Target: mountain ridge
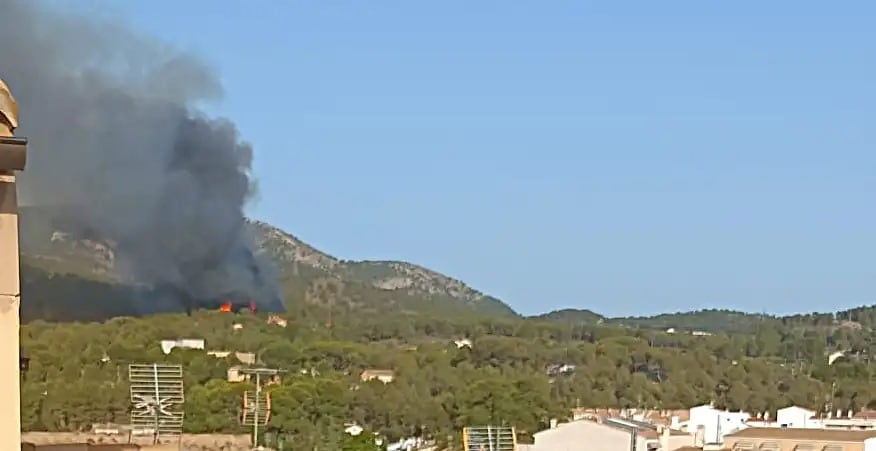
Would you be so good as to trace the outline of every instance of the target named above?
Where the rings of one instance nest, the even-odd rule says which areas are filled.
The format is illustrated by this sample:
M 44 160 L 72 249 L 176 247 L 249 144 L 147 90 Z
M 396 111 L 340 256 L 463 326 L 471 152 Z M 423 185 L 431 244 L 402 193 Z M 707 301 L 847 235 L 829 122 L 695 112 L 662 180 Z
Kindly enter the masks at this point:
M 726 309 L 705 309 L 664 313 L 648 316 L 626 317 L 608 317 L 586 309 L 565 308 L 529 317 L 536 320 L 557 323 L 596 325 L 597 324 L 635 328 L 656 329 L 680 333 L 754 333 L 766 323 L 776 323 L 834 328 L 869 329 L 876 328 L 876 304 L 855 307 L 830 313 L 814 312 L 785 315 L 775 315 Z
M 263 221 L 249 220 L 247 224 L 251 231 L 258 252 L 267 255 L 276 266 L 287 296 L 292 296 L 297 302 L 338 304 L 350 307 L 374 307 L 372 300 L 380 299 L 381 308 L 398 307 L 408 310 L 418 310 L 422 306 L 431 309 L 444 307 L 492 315 L 519 316 L 513 309 L 499 299 L 485 294 L 456 279 L 417 264 L 390 260 L 355 261 L 343 260 L 320 251 L 296 236 Z M 82 236 L 66 229 L 61 218 L 49 209 L 34 207 L 23 207 L 20 215 L 22 234 L 22 261 L 30 273 L 41 270 L 51 274 L 69 275 L 107 283 L 124 283 L 114 270 L 118 261 L 113 243 L 90 236 Z
M 264 221 L 250 220 L 246 223 L 252 230 L 256 246 L 276 263 L 287 301 L 329 305 L 341 308 L 400 309 L 407 312 L 470 313 L 514 317 L 523 317 L 507 304 L 472 287 L 459 280 L 418 264 L 394 260 L 345 260 L 323 252 L 294 235 Z M 90 288 L 116 299 L 128 296 L 117 285 L 122 283 L 114 271 L 117 259 L 113 244 L 90 236 L 75 236 L 54 218 L 50 209 L 23 206 L 21 213 L 23 281 L 32 292 L 46 293 L 42 287 L 34 288 L 34 284 L 57 284 L 63 282 L 81 286 L 87 282 L 95 282 Z M 833 313 L 805 313 L 781 316 L 720 309 L 707 309 L 634 317 L 609 317 L 589 309 L 565 308 L 526 317 L 537 321 L 582 324 L 601 324 L 625 327 L 718 333 L 755 330 L 763 321 L 795 322 L 814 321 L 827 325 L 843 323 L 852 328 L 855 324 L 876 325 L 876 306 L 861 306 Z M 46 305 L 67 304 L 64 298 L 41 302 L 38 311 L 45 311 Z M 116 304 L 108 309 L 116 314 L 122 311 Z M 69 306 L 64 305 L 63 312 L 71 312 Z

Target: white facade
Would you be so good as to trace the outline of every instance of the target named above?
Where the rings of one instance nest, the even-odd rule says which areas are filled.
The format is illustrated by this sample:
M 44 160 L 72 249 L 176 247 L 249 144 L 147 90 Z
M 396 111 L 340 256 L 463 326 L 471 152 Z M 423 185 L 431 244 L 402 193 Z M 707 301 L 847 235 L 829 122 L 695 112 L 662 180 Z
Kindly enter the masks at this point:
M 812 419 L 816 414 L 816 412 L 797 406 L 790 406 L 778 410 L 777 413 L 776 421 L 779 427 L 798 428 L 817 427 L 821 427 L 821 423 Z
M 631 432 L 625 430 L 586 420 L 581 420 L 560 424 L 555 427 L 534 434 L 534 445 L 528 448 L 531 451 L 630 451 Z M 636 442 L 636 451 L 671 451 L 679 448 L 693 445 L 693 438 L 689 435 L 671 435 L 667 429 L 664 435 L 651 439 L 639 436 Z
M 357 436 L 361 434 L 364 430 L 362 427 L 355 424 L 346 427 L 345 429 L 345 433 L 346 433 L 353 436 Z
M 723 437 L 746 427 L 746 421 L 750 420 L 750 415 L 745 412 L 732 412 L 719 410 L 714 408 L 710 405 L 702 405 L 690 409 L 690 417 L 687 427 L 687 432 L 694 435 L 696 439 L 695 445 L 714 444 L 723 443 Z
M 876 438 L 869 438 L 864 441 L 864 451 L 876 451 Z
M 190 349 L 197 349 L 201 350 L 205 349 L 205 340 L 201 339 L 180 339 L 176 340 L 161 340 L 161 347 L 164 354 L 169 354 L 175 347 Z

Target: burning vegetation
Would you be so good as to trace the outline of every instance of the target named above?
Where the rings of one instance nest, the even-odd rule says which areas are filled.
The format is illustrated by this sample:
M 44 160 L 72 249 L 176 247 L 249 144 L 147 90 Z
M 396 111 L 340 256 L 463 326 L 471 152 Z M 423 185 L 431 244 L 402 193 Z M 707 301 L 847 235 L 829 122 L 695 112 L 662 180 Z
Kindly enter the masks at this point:
M 243 311 L 247 311 L 252 314 L 255 314 L 257 310 L 256 308 L 256 304 L 252 299 L 246 303 L 237 303 L 237 304 L 227 301 L 220 304 L 218 310 L 221 312 L 231 313 L 234 312 L 239 313 Z

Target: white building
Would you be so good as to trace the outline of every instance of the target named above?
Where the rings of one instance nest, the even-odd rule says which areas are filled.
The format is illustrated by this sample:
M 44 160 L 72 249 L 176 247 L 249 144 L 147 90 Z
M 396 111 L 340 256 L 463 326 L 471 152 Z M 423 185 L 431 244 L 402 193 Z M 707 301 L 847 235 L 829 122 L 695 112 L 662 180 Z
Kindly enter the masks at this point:
M 205 339 L 179 339 L 177 340 L 162 340 L 160 344 L 164 354 L 170 354 L 174 348 L 196 349 L 205 350 Z
M 856 415 L 851 411 L 843 411 L 820 413 L 797 406 L 791 406 L 778 410 L 776 421 L 770 421 L 766 413 L 763 420 L 754 420 L 747 423 L 748 427 L 765 428 L 807 429 L 846 430 L 876 430 L 876 418 L 871 417 L 865 412 Z
M 779 427 L 794 428 L 804 428 L 821 427 L 822 425 L 816 419 L 815 421 L 816 412 L 797 406 L 790 406 L 777 410 L 776 422 Z
M 733 412 L 716 409 L 709 404 L 699 406 L 689 409 L 690 417 L 687 426 L 687 432 L 694 435 L 695 439 L 695 445 L 718 444 L 723 443 L 723 437 L 728 434 L 738 431 L 746 427 L 746 423 L 751 417 L 747 412 Z
M 365 429 L 356 424 L 352 424 L 352 425 L 347 426 L 344 431 L 346 433 L 352 436 L 357 436 L 361 434 L 364 430 Z
M 472 348 L 472 344 L 471 340 L 467 338 L 465 338 L 458 340 L 454 340 L 454 343 L 458 349 L 462 349 L 462 348 L 466 347 L 470 349 Z
M 612 419 L 615 425 L 606 424 L 583 420 L 555 425 L 551 428 L 534 434 L 534 444 L 527 449 L 533 451 L 630 451 L 632 435 L 631 431 L 617 426 L 625 420 Z M 636 437 L 636 451 L 670 451 L 693 445 L 693 438 L 689 434 L 663 429 L 659 434 L 655 429 L 641 428 Z

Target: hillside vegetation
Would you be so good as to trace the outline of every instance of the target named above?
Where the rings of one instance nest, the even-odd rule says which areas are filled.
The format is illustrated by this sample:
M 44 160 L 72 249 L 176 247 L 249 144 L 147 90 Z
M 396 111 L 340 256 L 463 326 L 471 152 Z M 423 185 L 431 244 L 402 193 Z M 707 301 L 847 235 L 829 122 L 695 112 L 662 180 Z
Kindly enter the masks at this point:
M 457 280 L 420 266 L 405 262 L 383 261 L 356 262 L 340 260 L 317 250 L 291 235 L 265 223 L 255 221 L 250 223 L 257 244 L 276 264 L 287 301 L 367 309 L 394 309 L 424 311 L 467 311 L 492 315 L 517 316 L 515 312 L 502 301 L 484 294 Z M 54 320 L 95 319 L 114 316 L 122 312 L 137 314 L 147 311 L 179 310 L 179 306 L 154 304 L 155 297 L 143 292 L 146 287 L 135 287 L 119 279 L 115 268 L 118 260 L 112 244 L 68 230 L 51 210 L 25 207 L 21 215 L 24 290 L 31 305 L 25 309 L 25 318 L 50 318 Z M 111 292 L 112 301 L 72 302 L 76 299 L 107 299 L 105 292 Z M 76 287 L 70 290 L 62 288 L 68 283 Z M 105 308 L 112 315 L 101 316 Z
M 396 310 L 441 313 L 462 312 L 513 317 L 518 315 L 508 305 L 467 285 L 463 282 L 412 263 L 393 261 L 350 261 L 337 258 L 322 252 L 290 234 L 263 222 L 250 222 L 258 246 L 276 262 L 287 302 L 330 305 L 337 307 L 378 310 Z M 95 238 L 78 236 L 51 219 L 53 215 L 45 209 L 24 208 L 22 214 L 24 290 L 31 294 L 24 306 L 25 319 L 77 320 L 82 319 L 92 320 L 126 314 L 138 314 L 148 311 L 175 311 L 180 307 L 172 304 L 155 306 L 156 300 L 144 292 L 145 287 L 133 287 L 118 280 L 115 269 L 116 256 L 112 245 Z M 588 309 L 563 309 L 535 316 L 535 320 L 568 323 L 602 324 L 665 330 L 670 328 L 685 332 L 752 332 L 765 323 L 832 324 L 837 321 L 876 323 L 871 309 L 862 307 L 837 313 L 807 314 L 782 317 L 716 309 L 662 314 L 645 317 L 607 317 Z M 83 304 L 77 300 L 91 300 Z
M 186 379 L 186 430 L 193 432 L 240 432 L 238 417 L 241 393 L 250 385 L 225 381 L 227 368 L 241 363 L 195 350 L 176 350 L 165 356 L 158 347 L 161 339 L 205 338 L 208 350 L 254 352 L 260 364 L 286 370 L 281 384 L 270 387 L 274 408 L 268 428 L 272 435 L 301 444 L 302 449 L 337 449 L 344 424 L 355 422 L 390 439 L 415 436 L 453 442 L 461 427 L 471 424 L 511 424 L 525 436 L 547 426 L 551 418 L 564 418 L 572 406 L 676 409 L 711 401 L 728 408 L 762 412 L 796 404 L 819 410 L 876 408 L 876 372 L 871 357 L 876 350 L 876 307 L 862 307 L 839 313 L 774 317 L 716 310 L 664 315 L 648 318 L 607 318 L 588 310 L 563 310 L 531 318 L 520 317 L 500 301 L 483 294 L 461 282 L 412 264 L 397 262 L 348 262 L 326 255 L 286 233 L 262 223 L 253 223 L 260 245 L 277 262 L 286 299 L 286 328 L 268 322 L 267 314 L 249 315 L 204 311 L 187 316 L 173 303 L 162 305 L 148 288 L 121 283 L 115 271 L 116 257 L 110 243 L 74 236 L 55 225 L 29 228 L 23 270 L 22 345 L 32 362 L 23 382 L 23 425 L 27 430 L 80 431 L 100 422 L 126 422 L 129 402 L 126 372 L 128 363 L 173 362 L 184 364 Z M 388 384 L 360 381 L 359 374 L 368 368 L 393 370 L 397 379 Z M 828 366 L 827 354 L 841 351 L 844 357 Z M 131 318 L 146 311 L 163 313 Z
M 99 323 L 53 324 L 38 320 L 23 326 L 23 347 L 33 360 L 23 383 L 23 426 L 29 430 L 83 430 L 98 422 L 126 422 L 128 403 L 126 371 L 129 363 L 167 362 L 184 364 L 186 379 L 186 429 L 192 432 L 241 432 L 237 417 L 241 394 L 250 384 L 225 382 L 226 369 L 241 364 L 232 357 L 218 359 L 198 350 L 175 350 L 167 356 L 160 351 L 160 339 L 205 338 L 208 350 L 254 352 L 262 365 L 287 370 L 280 385 L 270 387 L 273 410 L 268 431 L 299 443 L 331 448 L 346 423 L 354 422 L 392 438 L 419 436 L 443 440 L 470 424 L 512 424 L 525 435 L 547 427 L 550 418 L 564 418 L 573 406 L 678 409 L 713 401 L 719 406 L 762 413 L 795 403 L 819 410 L 876 408 L 875 370 L 869 358 L 876 349 L 873 330 L 841 327 L 806 330 L 774 322 L 754 334 L 721 334 L 698 336 L 602 325 L 562 323 L 510 317 L 366 310 L 305 304 L 289 308 L 286 328 L 267 323 L 267 316 L 201 311 L 190 317 L 179 313 L 115 319 Z M 369 368 L 394 370 L 397 379 L 388 384 L 360 381 L 359 374 Z M 828 366 L 827 353 L 843 349 L 846 357 Z M 561 364 L 573 369 L 562 373 L 551 372 Z M 471 347 L 453 342 L 466 337 Z

